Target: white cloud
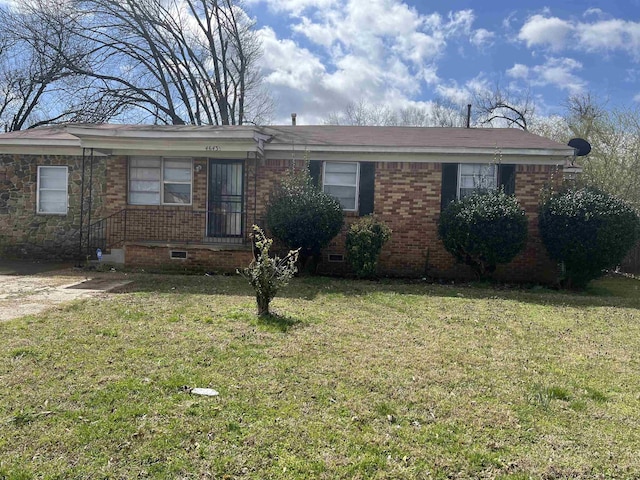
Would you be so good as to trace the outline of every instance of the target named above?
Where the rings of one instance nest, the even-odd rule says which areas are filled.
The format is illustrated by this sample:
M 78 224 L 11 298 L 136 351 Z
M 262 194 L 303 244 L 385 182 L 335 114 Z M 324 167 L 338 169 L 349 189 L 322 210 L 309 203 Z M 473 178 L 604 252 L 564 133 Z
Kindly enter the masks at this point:
M 472 37 L 478 45 L 487 44 L 493 39 L 493 33 L 483 29 L 473 30 L 474 14 L 472 10 L 453 11 L 447 14 L 421 13 L 401 0 L 346 0 L 342 1 L 322 0 L 250 0 L 255 4 L 259 2 L 287 16 L 295 36 L 290 39 L 278 38 L 273 29 L 267 27 L 262 30 L 264 57 L 263 73 L 268 86 L 281 101 L 277 106 L 279 121 L 288 117 L 288 110 L 297 110 L 301 123 L 316 123 L 330 113 L 342 109 L 347 102 L 363 98 L 372 103 L 394 102 L 399 104 L 421 96 L 424 88 L 437 86 L 441 81 L 438 75 L 438 62 L 444 55 L 450 43 L 470 42 Z M 312 121 L 301 113 L 311 109 L 314 115 Z M 284 108 L 283 102 L 299 105 Z
M 582 64 L 574 59 L 568 58 L 552 58 L 547 59 L 544 64 L 535 66 L 530 69 L 531 75 L 530 81 L 533 86 L 546 86 L 551 85 L 562 90 L 565 90 L 572 94 L 582 93 L 586 87 L 586 82 L 574 73 L 582 69 Z
M 470 34 L 472 25 L 475 18 L 472 10 L 464 10 L 453 13 L 449 13 L 449 22 L 445 25 L 447 32 L 449 35 L 461 33 L 468 35 Z
M 420 78 L 424 80 L 427 84 L 432 85 L 438 84 L 441 80 L 437 74 L 437 66 L 431 65 L 423 68 L 420 74 Z
M 561 50 L 565 45 L 568 37 L 572 32 L 574 28 L 571 23 L 556 17 L 545 17 L 541 15 L 533 15 L 527 19 L 526 23 L 522 27 L 518 35 L 518 39 L 525 42 L 528 47 L 539 46 L 547 46 L 554 50 Z
M 503 19 L 502 24 L 503 28 L 507 31 L 511 31 L 512 29 L 512 23 L 516 22 L 517 21 L 516 12 L 514 11 L 515 12 L 511 12 L 508 16 Z
M 583 13 L 583 17 L 595 16 L 599 18 L 604 18 L 605 16 L 604 11 L 599 8 L 589 8 Z
M 460 105 L 465 104 L 471 99 L 471 93 L 468 89 L 464 87 L 459 87 L 454 81 L 452 85 L 446 85 L 442 84 L 437 86 L 436 89 L 437 94 L 441 97 L 452 102 L 452 103 Z
M 489 82 L 481 75 L 480 75 L 468 81 L 461 87 L 456 81 L 452 81 L 447 84 L 441 84 L 436 87 L 436 91 L 439 96 L 458 105 L 464 105 L 471 102 L 474 93 L 486 91 L 490 89 Z
M 520 30 L 517 38 L 525 43 L 529 48 L 536 47 L 547 48 L 552 51 L 557 52 L 565 50 L 572 50 L 593 53 L 612 53 L 617 51 L 627 53 L 636 61 L 640 61 L 640 22 L 612 18 L 608 18 L 602 10 L 595 8 L 590 8 L 584 12 L 585 21 L 566 20 L 555 17 L 538 14 L 529 17 Z
M 277 38 L 275 33 L 271 28 L 267 27 L 259 31 L 263 46 L 264 54 L 263 59 L 266 72 L 265 82 L 275 86 L 286 86 L 302 90 L 306 90 L 326 73 L 324 66 L 316 56 L 308 50 L 300 47 L 291 40 L 281 40 Z
M 577 34 L 580 46 L 590 52 L 611 52 L 617 50 L 621 50 L 627 52 L 638 60 L 640 60 L 640 23 L 616 19 L 601 21 L 591 24 L 581 24 Z
M 552 86 L 569 92 L 573 94 L 583 92 L 586 87 L 586 82 L 575 73 L 582 70 L 583 64 L 574 59 L 564 57 L 560 58 L 552 57 L 546 59 L 545 63 L 539 65 L 529 66 L 519 63 L 514 64 L 513 67 L 506 70 L 507 76 L 517 80 L 524 81 L 532 86 Z
M 640 103 L 640 93 L 636 94 L 633 98 L 634 101 Z
M 516 63 L 514 66 L 506 71 L 507 75 L 510 77 L 518 79 L 524 79 L 528 78 L 530 71 L 529 67 L 523 64 Z
M 492 45 L 495 37 L 495 33 L 482 28 L 481 28 L 472 32 L 470 39 L 470 42 L 478 48 L 483 48 Z

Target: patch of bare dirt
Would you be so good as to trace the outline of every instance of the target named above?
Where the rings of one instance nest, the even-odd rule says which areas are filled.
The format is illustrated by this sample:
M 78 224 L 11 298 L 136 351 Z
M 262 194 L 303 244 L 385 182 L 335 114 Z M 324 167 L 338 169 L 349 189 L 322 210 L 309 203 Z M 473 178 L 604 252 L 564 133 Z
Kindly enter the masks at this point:
M 55 306 L 78 299 L 107 295 L 110 290 L 127 284 L 131 281 L 120 276 L 115 277 L 111 275 L 97 272 L 89 275 L 82 271 L 71 269 L 34 275 L 0 275 L 0 322 L 28 315 L 36 314 Z

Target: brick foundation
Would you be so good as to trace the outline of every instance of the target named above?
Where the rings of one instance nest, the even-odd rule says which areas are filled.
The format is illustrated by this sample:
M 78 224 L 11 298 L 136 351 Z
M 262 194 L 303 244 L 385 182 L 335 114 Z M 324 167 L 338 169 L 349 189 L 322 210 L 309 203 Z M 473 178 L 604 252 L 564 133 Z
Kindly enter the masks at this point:
M 184 270 L 190 269 L 211 271 L 217 273 L 235 273 L 238 268 L 248 266 L 254 257 L 250 246 L 231 250 L 225 250 L 215 247 L 187 245 L 158 245 L 128 244 L 124 246 L 125 252 L 125 264 L 130 267 L 149 267 Z M 171 251 L 187 251 L 187 259 L 172 259 L 170 255 Z

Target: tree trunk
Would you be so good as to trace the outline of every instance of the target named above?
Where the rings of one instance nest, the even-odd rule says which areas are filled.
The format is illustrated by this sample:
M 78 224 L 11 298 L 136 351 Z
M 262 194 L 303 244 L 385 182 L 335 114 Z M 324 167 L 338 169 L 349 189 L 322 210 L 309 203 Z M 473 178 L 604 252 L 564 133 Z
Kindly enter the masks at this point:
M 270 315 L 269 308 L 270 300 L 268 297 L 258 294 L 256 297 L 258 312 L 258 316 L 264 317 Z

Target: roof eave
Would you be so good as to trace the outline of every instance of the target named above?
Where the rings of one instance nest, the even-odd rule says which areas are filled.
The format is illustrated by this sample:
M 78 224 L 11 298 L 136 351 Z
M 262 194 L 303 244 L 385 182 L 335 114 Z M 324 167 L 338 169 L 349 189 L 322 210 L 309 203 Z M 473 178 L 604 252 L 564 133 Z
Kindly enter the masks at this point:
M 61 140 L 16 138 L 18 139 L 4 139 L 0 144 L 0 154 L 15 154 L 38 155 L 82 155 L 82 147 L 78 139 L 67 139 Z
M 400 154 L 452 155 L 466 155 L 519 156 L 565 157 L 573 155 L 573 149 L 568 147 L 564 149 L 518 148 L 480 148 L 458 147 L 407 147 L 385 146 L 345 146 L 335 145 L 267 144 L 264 149 L 269 152 L 281 151 L 286 152 L 332 153 L 377 154 L 381 153 Z
M 225 130 L 221 129 L 187 130 L 170 131 L 166 130 L 106 129 L 98 129 L 87 127 L 69 127 L 68 132 L 79 138 L 82 147 L 110 153 L 114 155 L 141 155 L 161 152 L 167 154 L 178 154 L 198 156 L 216 156 L 223 153 L 230 153 L 236 156 L 240 153 L 253 152 L 261 152 L 264 143 L 272 138 L 252 129 Z

